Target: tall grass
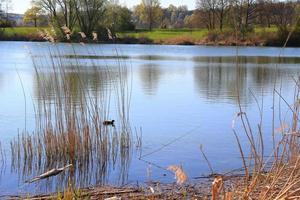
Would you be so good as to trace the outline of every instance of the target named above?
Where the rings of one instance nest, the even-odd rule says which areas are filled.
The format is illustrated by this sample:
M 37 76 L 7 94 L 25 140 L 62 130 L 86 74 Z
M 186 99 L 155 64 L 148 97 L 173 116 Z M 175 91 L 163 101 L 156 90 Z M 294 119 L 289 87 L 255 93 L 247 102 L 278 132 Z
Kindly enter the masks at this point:
M 290 105 L 284 97 L 282 96 L 281 91 L 274 88 L 274 95 L 277 95 L 274 98 L 279 100 L 278 109 L 279 110 L 278 115 L 280 126 L 275 132 L 277 131 L 277 136 L 273 138 L 274 148 L 272 154 L 268 156 L 264 156 L 264 142 L 262 134 L 262 108 L 260 107 L 261 122 L 257 124 L 257 133 L 253 132 L 255 128 L 251 127 L 246 113 L 242 111 L 238 113 L 233 122 L 233 132 L 236 137 L 242 158 L 245 171 L 244 183 L 236 188 L 235 195 L 236 199 L 298 199 L 300 194 L 299 190 L 300 182 L 299 180 L 300 176 L 300 157 L 299 128 L 298 124 L 299 120 L 299 93 L 300 89 L 299 84 L 299 79 L 295 79 L 295 89 L 294 102 Z M 243 151 L 243 148 L 239 139 L 239 136 L 235 128 L 235 124 L 238 119 L 244 128 L 244 132 L 247 136 L 251 151 L 249 157 L 244 156 L 248 153 Z M 281 110 L 283 109 L 283 105 L 288 108 L 288 112 L 292 115 L 284 119 L 281 115 Z M 289 126 L 286 124 L 285 120 L 290 120 Z
M 300 199 L 300 192 L 299 188 L 300 184 L 300 149 L 299 112 L 300 77 L 291 77 L 294 82 L 294 95 L 293 102 L 289 102 L 284 96 L 282 92 L 282 84 L 279 80 L 274 80 L 272 115 L 272 128 L 271 132 L 272 136 L 272 142 L 267 142 L 264 138 L 264 102 L 262 97 L 261 103 L 252 91 L 250 92 L 256 103 L 258 110 L 259 119 L 256 125 L 250 120 L 248 115 L 241 105 L 240 97 L 238 94 L 238 105 L 239 111 L 234 118 L 232 122 L 232 130 L 237 142 L 238 148 L 240 153 L 245 175 L 244 175 L 242 183 L 237 184 L 231 191 L 223 194 L 224 199 L 230 194 L 230 199 L 294 199 Z M 273 149 L 270 155 L 266 155 L 265 146 L 272 145 Z M 245 136 L 248 147 L 242 144 L 241 138 Z M 239 63 L 237 58 L 236 64 L 237 76 L 239 76 Z M 241 91 L 237 82 L 236 86 L 237 91 Z M 216 193 L 212 195 L 216 198 Z M 218 193 L 218 198 L 220 197 Z
M 105 184 L 109 173 L 109 169 L 113 167 L 120 167 L 120 181 L 125 181 L 131 157 L 132 136 L 129 121 L 130 97 L 130 83 L 127 82 L 128 71 L 126 66 L 119 65 L 117 75 L 112 73 L 108 67 L 103 65 L 101 69 L 94 62 L 90 70 L 96 79 L 110 79 L 113 75 L 116 80 L 106 88 L 90 89 L 85 79 L 80 76 L 81 71 L 81 67 L 77 58 L 73 58 L 73 61 L 64 60 L 56 55 L 61 55 L 60 49 L 55 47 L 49 48 L 50 58 L 50 71 L 45 71 L 44 65 L 48 65 L 37 58 L 33 59 L 36 80 L 38 99 L 35 106 L 36 120 L 36 127 L 33 133 L 23 132 L 11 142 L 12 163 L 13 168 L 23 174 L 23 179 L 27 179 L 52 168 L 64 166 L 68 164 L 73 164 L 73 168 L 67 175 L 66 180 L 86 185 L 91 183 L 92 179 L 96 179 L 96 184 Z M 103 125 L 103 121 L 111 118 L 112 116 L 116 116 L 116 126 L 107 126 Z M 112 114 L 112 102 L 114 102 L 118 115 Z M 96 83 L 94 87 L 99 87 Z

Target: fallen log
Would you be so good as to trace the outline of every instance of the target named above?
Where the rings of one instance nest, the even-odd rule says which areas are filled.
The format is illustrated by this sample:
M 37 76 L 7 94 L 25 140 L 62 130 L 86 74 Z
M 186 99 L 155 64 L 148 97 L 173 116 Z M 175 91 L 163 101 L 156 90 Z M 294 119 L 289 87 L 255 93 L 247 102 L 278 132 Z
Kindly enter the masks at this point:
M 25 183 L 31 183 L 47 178 L 58 175 L 59 174 L 69 168 L 73 166 L 74 165 L 71 164 L 67 165 L 65 167 L 59 168 L 55 168 L 48 171 L 40 175 L 35 177 L 35 178 L 25 181 Z

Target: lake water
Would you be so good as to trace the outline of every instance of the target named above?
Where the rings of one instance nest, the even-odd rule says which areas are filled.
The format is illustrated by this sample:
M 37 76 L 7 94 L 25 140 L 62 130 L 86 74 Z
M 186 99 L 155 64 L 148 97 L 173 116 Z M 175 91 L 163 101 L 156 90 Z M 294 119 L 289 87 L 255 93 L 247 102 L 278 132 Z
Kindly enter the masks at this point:
M 300 49 L 296 48 L 234 47 L 176 46 L 144 45 L 80 45 L 19 42 L 0 42 L 0 137 L 6 160 L 0 163 L 0 194 L 35 193 L 55 190 L 57 186 L 53 182 L 45 181 L 26 185 L 24 181 L 36 176 L 38 172 L 32 169 L 25 169 L 27 165 L 12 166 L 10 142 L 17 137 L 19 133 L 26 129 L 30 134 L 35 128 L 35 114 L 34 107 L 40 100 L 39 92 L 42 88 L 38 85 L 33 61 L 41 70 L 45 79 L 52 74 L 52 60 L 59 60 L 67 70 L 66 77 L 77 77 L 86 81 L 85 89 L 101 93 L 117 79 L 120 66 L 127 68 L 128 72 L 125 77 L 130 87 L 130 125 L 133 130 L 142 130 L 142 148 L 137 151 L 134 147 L 128 157 L 128 168 L 123 169 L 119 162 L 115 165 L 109 166 L 104 178 L 98 180 L 96 172 L 89 180 L 83 182 L 77 181 L 78 186 L 109 184 L 116 185 L 142 183 L 151 180 L 166 182 L 174 182 L 174 176 L 163 169 L 171 165 L 181 165 L 188 175 L 191 182 L 195 181 L 195 177 L 209 174 L 210 170 L 200 151 L 200 144 L 216 172 L 225 172 L 242 166 L 239 151 L 231 128 L 234 117 L 239 111 L 238 94 L 242 109 L 246 112 L 255 131 L 260 120 L 257 102 L 263 106 L 263 132 L 266 154 L 271 153 L 272 145 L 272 116 L 274 87 L 279 91 L 288 103 L 292 104 L 295 85 L 294 79 L 300 75 Z M 241 142 L 246 152 L 249 147 L 245 134 L 239 130 Z M 280 111 L 275 107 L 276 113 L 281 112 L 287 120 L 288 107 L 281 102 L 282 107 Z M 93 70 L 95 68 L 104 73 L 109 69 L 111 76 L 96 75 Z M 279 126 L 279 114 L 275 118 L 275 128 Z M 279 103 L 279 97 L 275 94 L 275 106 Z M 100 169 L 90 169 L 92 174 Z M 81 87 L 74 87 L 74 93 Z M 49 100 L 53 94 L 49 90 Z M 76 85 L 76 82 L 70 82 L 69 85 Z M 50 179 L 60 180 L 58 176 Z M 133 140 L 135 140 L 135 131 L 133 131 Z M 141 154 L 144 160 L 138 159 Z M 78 67 L 75 71 L 74 64 Z M 112 108 L 112 112 L 117 108 Z

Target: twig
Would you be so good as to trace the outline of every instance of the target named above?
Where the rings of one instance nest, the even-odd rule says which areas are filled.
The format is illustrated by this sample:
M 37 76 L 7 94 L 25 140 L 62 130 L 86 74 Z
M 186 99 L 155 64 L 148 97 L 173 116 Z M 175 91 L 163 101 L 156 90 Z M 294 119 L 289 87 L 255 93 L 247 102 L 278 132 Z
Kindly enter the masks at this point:
M 203 146 L 201 144 L 200 146 L 200 150 L 209 167 L 212 175 L 213 173 L 214 175 L 214 171 L 211 164 L 208 159 L 206 155 L 203 150 Z
M 187 136 L 192 134 L 196 130 L 201 127 L 199 126 L 198 126 L 194 128 L 183 135 L 172 140 L 168 143 L 153 151 L 141 156 L 140 158 L 143 158 L 158 152 L 170 145 L 183 138 Z

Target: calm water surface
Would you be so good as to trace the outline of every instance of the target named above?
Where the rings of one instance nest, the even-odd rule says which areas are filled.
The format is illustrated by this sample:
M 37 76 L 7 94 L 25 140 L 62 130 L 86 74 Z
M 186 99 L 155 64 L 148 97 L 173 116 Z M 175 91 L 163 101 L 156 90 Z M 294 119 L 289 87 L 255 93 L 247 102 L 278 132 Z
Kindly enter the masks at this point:
M 45 181 L 33 184 L 25 184 L 23 181 L 38 175 L 35 170 L 19 169 L 17 165 L 12 168 L 10 142 L 21 132 L 25 129 L 25 117 L 26 119 L 26 128 L 30 133 L 35 127 L 35 115 L 33 106 L 40 101 L 39 88 L 33 62 L 41 69 L 46 80 L 52 74 L 51 59 L 58 60 L 63 63 L 68 72 L 66 76 L 79 78 L 85 80 L 87 90 L 104 90 L 117 79 L 118 70 L 120 65 L 128 68 L 129 72 L 126 77 L 132 87 L 131 98 L 130 120 L 132 129 L 142 129 L 142 155 L 148 154 L 175 139 L 187 135 L 159 151 L 143 158 L 146 162 L 138 160 L 140 153 L 134 149 L 129 159 L 129 168 L 120 182 L 120 174 L 125 172 L 121 166 L 110 167 L 104 179 L 98 180 L 95 174 L 87 182 L 77 184 L 83 186 L 98 184 L 121 184 L 143 182 L 150 180 L 169 182 L 174 181 L 173 175 L 161 169 L 170 165 L 182 165 L 192 182 L 196 177 L 210 173 L 209 169 L 198 148 L 202 146 L 215 171 L 224 172 L 241 167 L 238 149 L 231 128 L 232 121 L 239 108 L 237 95 L 240 95 L 241 106 L 248 115 L 255 131 L 259 120 L 258 108 L 255 98 L 263 107 L 263 127 L 266 149 L 266 153 L 271 153 L 272 141 L 271 129 L 272 125 L 273 92 L 274 86 L 281 91 L 287 102 L 292 103 L 294 84 L 293 77 L 297 78 L 300 72 L 300 49 L 292 49 L 244 47 L 243 48 L 227 47 L 179 46 L 125 45 L 76 45 L 62 44 L 54 45 L 42 43 L 0 42 L 0 49 L 0 137 L 6 160 L 1 162 L 0 181 L 0 194 L 9 194 L 52 191 L 57 187 L 53 182 Z M 108 68 L 112 75 L 108 77 L 96 75 L 93 71 L 94 66 L 104 73 Z M 246 151 L 248 146 L 245 136 L 240 132 L 241 141 Z M 281 113 L 287 113 L 287 107 L 283 104 Z M 71 85 L 76 85 L 76 81 L 72 80 Z M 74 70 L 73 64 L 80 67 Z M 239 92 L 236 86 L 239 82 Z M 49 90 L 49 100 L 52 94 Z M 277 96 L 276 104 L 280 101 Z M 59 180 L 59 176 L 52 179 Z

